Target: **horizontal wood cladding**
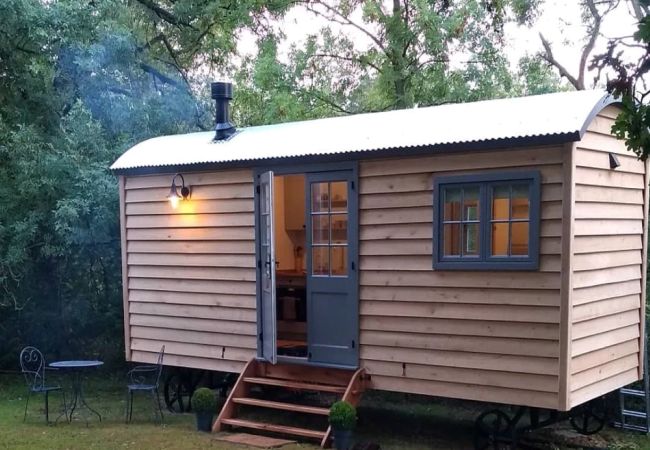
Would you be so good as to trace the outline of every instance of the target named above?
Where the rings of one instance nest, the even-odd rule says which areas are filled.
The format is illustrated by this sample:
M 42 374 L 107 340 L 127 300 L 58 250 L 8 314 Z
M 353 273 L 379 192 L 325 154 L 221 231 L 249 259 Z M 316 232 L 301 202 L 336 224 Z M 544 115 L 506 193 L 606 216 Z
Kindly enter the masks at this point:
M 638 379 L 639 354 L 641 330 L 640 322 L 645 306 L 641 296 L 644 277 L 642 273 L 644 220 L 645 211 L 644 202 L 646 177 L 644 164 L 625 148 L 624 143 L 611 136 L 610 131 L 616 111 L 613 107 L 609 107 L 594 119 L 581 141 L 576 144 L 575 163 L 574 253 L 572 261 L 572 318 L 570 380 L 570 403 L 572 407 Z M 609 153 L 616 153 L 621 166 L 613 170 L 609 165 Z
M 130 328 L 130 350 L 134 361 L 153 362 L 161 344 L 166 346 L 165 364 L 221 371 L 239 371 L 248 360 L 256 355 L 256 305 L 253 176 L 251 171 L 237 171 L 184 174 L 186 185 L 191 186 L 191 199 L 182 202 L 173 210 L 167 200 L 172 174 L 128 177 L 125 182 L 126 256 L 128 280 L 128 321 Z
M 542 147 L 517 150 L 445 155 L 361 162 L 360 167 L 360 350 L 361 363 L 372 376 L 373 388 L 542 407 L 557 407 L 559 362 L 559 297 L 561 261 L 563 161 L 561 147 Z M 527 170 L 540 170 L 542 183 L 541 200 L 540 270 L 519 272 L 497 271 L 476 272 L 432 270 L 433 210 L 433 180 L 435 176 L 493 171 Z

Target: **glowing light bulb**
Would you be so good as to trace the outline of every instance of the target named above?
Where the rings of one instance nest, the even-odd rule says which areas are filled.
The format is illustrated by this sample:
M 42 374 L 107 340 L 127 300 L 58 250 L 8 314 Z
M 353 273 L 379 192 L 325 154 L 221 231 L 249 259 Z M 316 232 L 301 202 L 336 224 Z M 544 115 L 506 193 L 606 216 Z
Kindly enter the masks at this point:
M 179 201 L 180 198 L 176 195 L 172 195 L 168 197 L 172 208 L 175 209 L 178 207 Z

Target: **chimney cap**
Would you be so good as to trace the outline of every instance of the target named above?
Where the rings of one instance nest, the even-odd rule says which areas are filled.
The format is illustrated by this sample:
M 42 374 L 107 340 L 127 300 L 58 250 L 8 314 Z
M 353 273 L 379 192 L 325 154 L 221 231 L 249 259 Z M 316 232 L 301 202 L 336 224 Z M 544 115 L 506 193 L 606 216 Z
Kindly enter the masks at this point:
M 228 82 L 211 82 L 211 95 L 212 99 L 226 99 L 231 100 L 233 97 L 233 88 L 232 83 Z

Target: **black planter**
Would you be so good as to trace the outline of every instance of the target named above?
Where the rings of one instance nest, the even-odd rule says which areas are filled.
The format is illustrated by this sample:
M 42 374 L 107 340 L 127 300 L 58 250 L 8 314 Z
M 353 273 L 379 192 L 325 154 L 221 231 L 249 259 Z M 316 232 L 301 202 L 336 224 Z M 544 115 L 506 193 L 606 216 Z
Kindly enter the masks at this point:
M 213 423 L 214 413 L 212 412 L 198 412 L 194 415 L 196 415 L 196 420 L 197 430 L 205 432 L 211 432 Z
M 333 433 L 334 445 L 337 450 L 349 450 L 352 446 L 353 430 L 345 429 L 339 429 L 333 428 Z

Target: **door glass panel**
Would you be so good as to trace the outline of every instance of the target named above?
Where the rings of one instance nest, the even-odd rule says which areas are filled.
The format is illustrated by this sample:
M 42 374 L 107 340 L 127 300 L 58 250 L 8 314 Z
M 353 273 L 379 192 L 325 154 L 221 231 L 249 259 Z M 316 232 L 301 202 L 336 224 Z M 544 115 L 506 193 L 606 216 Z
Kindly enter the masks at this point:
M 312 215 L 312 243 L 315 244 L 325 244 L 325 245 L 329 243 L 329 222 L 330 216 L 326 214 L 322 215 Z
M 331 248 L 331 276 L 347 276 L 347 266 L 348 268 L 347 260 L 348 256 L 347 251 L 347 246 L 335 246 Z
M 443 252 L 444 256 L 460 256 L 460 224 L 455 223 L 453 224 L 445 224 L 443 230 L 443 235 L 444 247 Z
M 508 256 L 509 226 L 509 222 L 503 223 L 492 223 L 492 250 L 491 252 L 492 256 Z
M 320 246 L 318 247 L 312 247 L 312 271 L 313 275 L 325 276 L 329 276 L 329 246 Z
M 493 189 L 492 202 L 492 220 L 509 220 L 510 208 L 510 190 L 509 186 L 498 186 Z
M 347 212 L 347 188 L 348 182 L 332 182 L 330 185 L 331 209 L 332 212 Z
M 311 183 L 311 212 L 329 212 L 329 183 L 326 182 L 322 183 Z
M 330 216 L 331 218 L 331 229 L 332 235 L 331 239 L 333 244 L 347 244 L 347 222 L 348 218 L 347 214 L 334 214 Z

